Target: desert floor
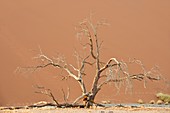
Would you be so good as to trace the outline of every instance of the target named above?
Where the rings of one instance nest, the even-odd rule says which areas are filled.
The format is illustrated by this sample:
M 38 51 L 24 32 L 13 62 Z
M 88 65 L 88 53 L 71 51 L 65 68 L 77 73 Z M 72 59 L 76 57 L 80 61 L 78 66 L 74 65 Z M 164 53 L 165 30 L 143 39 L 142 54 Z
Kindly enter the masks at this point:
M 20 109 L 16 110 L 18 109 L 12 110 L 0 110 L 0 113 L 17 113 L 15 112 L 20 113 L 170 113 L 170 108 L 154 108 L 150 107 L 144 108 L 146 107 L 134 108 L 128 107 L 124 108 L 118 107 L 102 108 L 93 108 L 89 109 L 81 108 L 49 108 L 43 107 L 45 108 L 41 108 L 25 109 Z

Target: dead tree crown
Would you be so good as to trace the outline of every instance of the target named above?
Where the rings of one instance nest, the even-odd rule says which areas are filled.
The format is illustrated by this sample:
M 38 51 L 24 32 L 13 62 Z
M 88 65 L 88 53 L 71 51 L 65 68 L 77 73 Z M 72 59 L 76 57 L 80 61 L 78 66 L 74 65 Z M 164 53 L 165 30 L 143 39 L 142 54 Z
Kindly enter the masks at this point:
M 68 76 L 71 77 L 76 80 L 79 84 L 82 94 L 71 104 L 73 105 L 77 104 L 77 102 L 81 100 L 85 97 L 88 99 L 84 99 L 86 102 L 86 107 L 88 107 L 95 103 L 94 101 L 96 94 L 100 91 L 103 86 L 111 82 L 115 82 L 115 86 L 119 88 L 118 84 L 122 82 L 126 83 L 127 88 L 131 87 L 131 81 L 134 79 L 141 81 L 144 81 L 144 88 L 145 86 L 146 79 L 153 80 L 159 80 L 160 78 L 160 74 L 157 67 L 153 67 L 151 70 L 147 71 L 145 67 L 141 61 L 136 59 L 129 60 L 129 62 L 120 61 L 115 58 L 114 57 L 109 59 L 106 63 L 102 61 L 101 62 L 100 53 L 100 49 L 102 45 L 103 42 L 100 42 L 98 36 L 98 29 L 102 26 L 107 25 L 107 22 L 104 20 L 99 21 L 95 24 L 92 23 L 91 17 L 89 18 L 84 20 L 80 22 L 78 26 L 76 27 L 77 33 L 78 38 L 85 38 L 89 41 L 88 42 L 84 42 L 80 44 L 84 47 L 89 48 L 89 53 L 86 55 L 82 57 L 76 50 L 75 53 L 75 57 L 77 58 L 77 62 L 78 66 L 77 67 L 72 65 L 72 64 L 67 63 L 64 57 L 60 56 L 53 58 L 51 58 L 44 54 L 40 47 L 39 50 L 40 52 L 35 58 L 41 61 L 43 63 L 41 64 L 36 66 L 26 67 L 22 67 L 18 68 L 18 71 L 24 70 L 29 71 L 36 71 L 36 70 L 45 68 L 49 66 L 55 67 L 63 70 L 68 73 Z M 86 73 L 85 70 L 86 66 L 95 66 L 95 73 L 90 91 L 87 91 L 86 86 L 84 82 L 83 77 Z M 142 71 L 141 73 L 134 74 L 130 74 L 128 70 L 128 64 L 126 63 L 135 63 L 141 67 Z M 59 105 L 59 104 L 52 94 L 50 89 L 45 94 L 53 98 L 57 105 Z M 101 78 L 105 78 L 104 81 L 100 82 Z M 41 92 L 39 93 L 43 93 L 45 92 Z

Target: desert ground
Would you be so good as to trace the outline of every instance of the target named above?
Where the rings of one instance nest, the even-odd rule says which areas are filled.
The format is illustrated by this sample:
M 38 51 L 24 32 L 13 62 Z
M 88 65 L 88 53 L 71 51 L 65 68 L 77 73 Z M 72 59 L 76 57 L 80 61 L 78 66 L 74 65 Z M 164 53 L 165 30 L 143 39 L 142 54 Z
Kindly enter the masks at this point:
M 106 109 L 100 108 L 87 109 L 81 108 L 67 108 L 51 109 L 45 108 L 38 109 L 36 108 L 32 109 L 28 109 L 12 110 L 6 110 L 0 111 L 0 113 L 17 113 L 15 112 L 20 113 L 170 113 L 170 108 L 118 108 L 114 107 L 112 108 L 104 108 Z

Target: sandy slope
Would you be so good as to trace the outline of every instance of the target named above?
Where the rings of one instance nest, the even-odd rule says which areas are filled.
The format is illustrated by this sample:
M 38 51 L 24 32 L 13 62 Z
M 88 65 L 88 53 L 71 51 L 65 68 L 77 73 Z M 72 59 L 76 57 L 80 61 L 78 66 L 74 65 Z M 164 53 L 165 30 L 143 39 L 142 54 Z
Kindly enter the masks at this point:
M 52 101 L 44 96 L 34 94 L 35 89 L 31 85 L 39 84 L 51 89 L 54 93 L 56 98 L 61 102 L 63 101 L 63 95 L 60 88 L 67 90 L 67 87 L 70 86 L 70 96 L 69 100 L 72 101 L 81 94 L 79 85 L 73 80 L 64 83 L 58 75 L 62 72 L 56 69 L 50 68 L 30 74 L 13 74 L 17 66 L 29 66 L 35 64 L 32 59 L 37 53 L 36 51 L 39 44 L 44 52 L 49 56 L 53 56 L 57 53 L 63 54 L 67 59 L 67 61 L 73 63 L 76 67 L 75 59 L 73 56 L 74 47 L 79 47 L 77 40 L 75 37 L 75 32 L 74 28 L 80 20 L 88 16 L 91 10 L 95 15 L 95 19 L 106 18 L 110 24 L 110 26 L 101 28 L 99 38 L 104 41 L 102 52 L 102 61 L 106 61 L 111 57 L 115 57 L 119 59 L 138 58 L 143 61 L 147 68 L 151 68 L 155 64 L 160 66 L 161 71 L 164 76 L 167 83 L 165 85 L 165 81 L 148 83 L 147 89 L 143 88 L 143 83 L 134 83 L 134 90 L 133 94 L 125 94 L 123 87 L 117 96 L 116 90 L 117 91 L 113 84 L 107 85 L 97 96 L 97 101 L 108 100 L 119 103 L 126 102 L 135 102 L 140 98 L 147 102 L 148 102 L 152 99 L 156 99 L 154 95 L 158 92 L 170 93 L 170 73 L 169 69 L 170 59 L 170 16 L 170 0 L 129 0 L 131 1 L 123 0 L 87 0 L 86 1 L 76 0 L 0 0 L 0 77 L 0 105 L 6 106 L 15 105 L 29 105 L 36 102 L 44 100 L 45 101 Z M 95 70 L 91 71 L 85 77 L 85 83 L 87 84 L 87 88 L 89 91 L 92 81 L 91 79 L 94 75 Z M 141 71 L 135 68 L 134 71 Z

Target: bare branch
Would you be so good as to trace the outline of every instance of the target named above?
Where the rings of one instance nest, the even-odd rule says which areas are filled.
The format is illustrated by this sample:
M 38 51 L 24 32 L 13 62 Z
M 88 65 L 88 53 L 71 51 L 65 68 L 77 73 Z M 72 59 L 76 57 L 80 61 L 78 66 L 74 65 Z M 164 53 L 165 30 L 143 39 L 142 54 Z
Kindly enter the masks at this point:
M 75 100 L 72 104 L 74 105 L 78 103 L 78 102 L 84 98 L 84 96 L 88 96 L 89 94 L 90 93 L 85 93 L 87 94 L 84 94 L 75 99 Z
M 86 64 L 90 64 L 90 63 L 86 61 L 89 57 L 90 56 L 88 56 L 84 58 L 81 64 L 81 66 L 79 70 L 80 70 L 81 73 L 84 69 L 85 65 Z
M 108 68 L 111 67 L 116 66 L 121 64 L 116 60 L 118 59 L 115 58 L 111 58 L 106 64 L 105 66 L 100 69 L 100 72 L 102 72 Z M 111 64 L 112 61 L 116 62 L 114 63 L 116 64 Z
M 52 99 L 56 104 L 58 107 L 60 105 L 56 99 L 55 98 L 51 90 L 49 89 L 43 88 L 45 87 L 40 87 L 37 85 L 36 84 L 36 88 L 40 90 L 39 91 L 35 91 L 35 93 L 37 93 L 41 94 L 46 95 Z M 37 86 L 38 86 L 38 87 L 37 88 Z
M 70 92 L 70 88 L 68 86 L 67 92 L 67 96 L 65 93 L 63 89 L 62 87 L 62 90 L 63 96 L 65 103 L 68 103 L 68 100 Z
M 99 50 L 100 49 L 103 43 L 103 42 L 104 41 L 100 42 L 99 46 Z
M 111 67 L 115 65 L 118 65 L 118 68 L 116 69 L 116 73 L 118 72 L 122 72 L 122 74 L 126 76 L 122 77 L 119 76 L 118 78 L 111 78 L 107 79 L 98 85 L 98 90 L 100 90 L 102 86 L 111 82 L 113 82 L 117 83 L 122 82 L 126 80 L 127 80 L 127 82 L 132 79 L 135 79 L 141 81 L 143 80 L 146 81 L 145 78 L 146 78 L 153 81 L 154 80 L 160 80 L 160 76 L 154 77 L 156 76 L 151 76 L 152 74 L 155 75 L 157 72 L 157 71 L 154 70 L 156 69 L 158 68 L 153 68 L 149 71 L 147 72 L 144 67 L 144 66 L 141 61 L 137 60 L 137 63 L 140 64 L 141 67 L 144 73 L 135 74 L 131 75 L 127 72 L 126 67 L 127 69 L 127 65 L 126 63 L 122 61 L 123 62 L 119 62 L 115 59 L 113 60 L 117 63 L 113 65 L 107 65 L 110 64 L 112 60 L 109 60 L 107 64 L 100 70 L 103 71 L 109 67 Z M 152 73 L 153 69 L 155 73 L 154 74 Z M 144 87 L 146 87 L 145 85 L 145 81 L 144 83 Z M 112 72 L 111 75 L 112 77 Z M 109 75 L 104 75 L 107 76 Z
M 70 95 L 70 88 L 68 86 L 67 90 L 67 94 L 66 98 L 67 102 Z
M 96 58 L 96 57 L 94 53 L 94 43 L 92 37 L 92 35 L 90 31 L 89 25 L 91 25 L 92 24 L 88 21 L 90 20 L 85 20 L 81 22 L 78 27 L 80 28 L 79 32 L 77 33 L 82 33 L 89 39 L 89 43 L 84 44 L 87 45 L 91 46 L 90 47 L 90 51 L 91 55 L 95 60 Z M 91 27 L 92 26 L 90 26 L 90 27 Z
M 147 71 L 143 63 L 141 63 L 143 62 L 139 60 L 135 58 L 131 60 L 130 58 L 129 61 L 131 63 L 135 63 L 140 66 L 143 71 L 144 77 L 144 78 L 148 78 L 150 80 L 160 80 L 160 78 L 161 74 L 160 74 L 158 66 L 154 66 L 151 70 Z M 146 88 L 146 79 L 144 79 L 144 88 Z M 156 78 L 155 76 L 156 74 Z

